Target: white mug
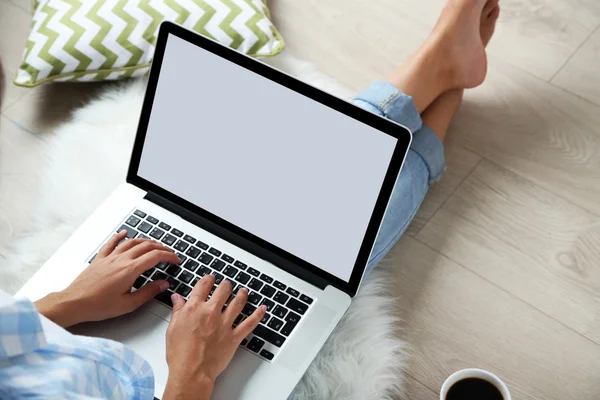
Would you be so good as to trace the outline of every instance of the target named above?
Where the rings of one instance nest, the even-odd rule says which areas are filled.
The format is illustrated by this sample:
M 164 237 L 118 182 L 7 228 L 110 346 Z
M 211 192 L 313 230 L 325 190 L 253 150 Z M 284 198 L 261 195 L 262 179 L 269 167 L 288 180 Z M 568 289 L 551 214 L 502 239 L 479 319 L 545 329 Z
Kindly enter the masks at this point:
M 446 400 L 446 396 L 450 388 L 456 383 L 461 380 L 469 378 L 475 378 L 484 380 L 493 384 L 500 392 L 503 397 L 503 400 L 511 400 L 511 396 L 507 387 L 503 381 L 502 381 L 495 375 L 490 372 L 481 369 L 473 368 L 468 369 L 464 369 L 456 372 L 449 376 L 443 384 L 440 393 L 440 400 Z

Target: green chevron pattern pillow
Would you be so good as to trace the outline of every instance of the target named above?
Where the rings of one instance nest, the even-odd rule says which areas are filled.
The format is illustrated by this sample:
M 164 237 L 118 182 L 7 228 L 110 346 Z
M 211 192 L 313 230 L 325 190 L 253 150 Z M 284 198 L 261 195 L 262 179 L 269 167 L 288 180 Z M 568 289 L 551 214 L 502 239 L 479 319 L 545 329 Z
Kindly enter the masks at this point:
M 164 20 L 173 21 L 199 33 L 207 36 L 248 55 L 259 57 L 276 55 L 283 49 L 284 41 L 270 19 L 270 14 L 264 0 L 33 0 L 34 16 L 22 63 L 13 82 L 20 86 L 32 87 L 49 81 L 88 81 L 111 80 L 143 75 L 149 71 L 155 48 L 159 24 Z

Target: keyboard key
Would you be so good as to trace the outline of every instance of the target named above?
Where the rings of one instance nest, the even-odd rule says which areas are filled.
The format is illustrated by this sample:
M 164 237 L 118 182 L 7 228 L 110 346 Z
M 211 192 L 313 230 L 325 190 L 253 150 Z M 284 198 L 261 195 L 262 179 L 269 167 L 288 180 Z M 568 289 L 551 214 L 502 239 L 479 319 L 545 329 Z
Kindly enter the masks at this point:
M 265 349 L 263 349 L 260 353 L 260 355 L 268 360 L 272 360 L 274 356 L 274 354 Z
M 183 238 L 183 239 L 192 244 L 194 244 L 196 241 L 196 239 L 188 235 L 185 235 Z
M 276 295 L 275 295 L 273 299 L 277 302 L 284 305 L 289 298 L 289 296 L 280 291 L 278 291 Z
M 236 277 L 234 276 L 238 273 L 238 269 L 235 268 L 230 265 L 227 265 L 223 272 L 226 275 L 230 277 Z
M 265 305 L 267 307 L 267 311 L 271 311 L 274 308 L 275 304 L 274 302 L 270 300 L 265 298 L 262 302 L 261 305 Z
M 245 317 L 241 314 L 237 316 L 233 323 L 234 326 L 238 325 L 243 321 Z
M 217 288 L 216 284 L 215 286 L 214 284 L 209 293 L 209 297 L 211 297 L 214 293 L 214 292 Z
M 262 294 L 270 298 L 271 297 L 272 297 L 274 293 L 275 295 L 276 289 L 271 286 L 267 285 L 265 285 L 260 292 Z
M 202 277 L 204 276 L 212 273 L 212 271 L 210 268 L 203 266 L 201 266 L 198 271 L 197 274 Z
M 293 312 L 290 311 L 286 317 L 285 316 L 285 321 L 295 323 L 293 324 L 297 324 L 299 321 L 301 317 Z
M 175 228 L 174 227 L 171 231 L 172 234 L 178 237 L 182 237 L 184 233 L 179 230 Z
M 313 300 L 313 299 L 303 294 L 300 295 L 300 300 L 308 304 L 312 304 Z
M 235 261 L 234 266 L 235 266 L 243 270 L 245 270 L 247 267 L 248 266 L 244 263 L 238 260 L 239 261 Z
M 153 280 L 166 280 L 168 276 L 163 272 L 159 271 L 157 271 L 153 274 L 152 279 Z
M 283 325 L 283 321 L 277 318 L 273 317 L 267 325 L 270 328 L 276 331 L 278 331 Z
M 146 213 L 145 213 L 140 210 L 136 210 L 135 212 L 134 210 L 134 214 L 141 218 L 145 218 L 146 217 Z
M 199 265 L 199 263 L 195 261 L 190 259 L 191 260 L 187 260 L 186 263 L 182 266 L 186 269 L 192 272 L 194 272 L 197 268 Z
M 254 306 L 248 303 L 244 306 L 244 307 L 242 311 L 243 314 L 250 316 L 257 308 Z
M 296 326 L 298 322 L 287 321 L 281 330 L 280 333 L 285 336 L 289 336 L 290 334 Z
M 218 273 L 219 272 L 214 271 L 213 273 L 216 279 L 215 278 L 215 282 L 217 285 L 221 283 L 224 277 L 223 275 Z
M 248 267 L 247 272 L 252 275 L 258 277 L 260 274 L 261 273 L 257 270 L 251 267 Z
M 280 305 L 277 305 L 272 312 L 273 315 L 278 317 L 280 318 L 284 318 L 284 317 L 287 313 L 287 309 L 284 307 Z
M 187 259 L 188 258 L 184 255 L 180 253 L 176 253 L 176 254 L 180 260 L 180 264 L 185 262 Z
M 174 236 L 170 234 L 166 234 L 162 240 L 161 241 L 169 246 L 171 246 L 176 242 L 177 238 Z
M 294 311 L 300 314 L 304 314 L 308 308 L 309 307 L 305 304 L 293 298 L 288 301 L 287 306 L 290 310 Z
M 300 293 L 296 290 L 290 287 L 287 288 L 286 293 L 287 293 L 294 297 L 298 297 Z
M 275 281 L 273 284 L 275 287 L 283 291 L 284 290 L 285 290 L 287 286 L 279 281 Z
M 178 281 L 173 277 L 168 277 L 167 280 L 168 281 L 170 286 L 169 287 L 170 290 L 176 290 L 174 289 L 178 286 L 180 282 Z
M 167 274 L 168 274 L 174 277 L 178 277 L 177 276 L 181 271 L 181 267 L 174 265 L 171 264 L 166 270 Z
M 143 277 L 141 276 L 137 278 L 134 283 L 133 286 L 135 289 L 138 289 L 142 287 L 146 281 L 147 280 Z
M 191 246 L 186 252 L 185 254 L 192 258 L 196 258 L 201 252 L 201 250 L 194 246 Z
M 187 297 L 191 292 L 192 289 L 188 286 L 184 284 L 182 284 L 177 288 L 176 292 L 183 296 L 183 297 Z
M 248 302 L 255 305 L 258 305 L 262 299 L 262 296 L 255 292 L 251 292 L 248 297 Z
M 130 216 L 126 221 L 125 223 L 133 227 L 136 227 L 140 221 L 140 219 L 134 216 Z
M 242 344 L 240 345 L 245 347 L 248 342 L 249 341 L 245 338 L 244 338 L 241 343 Z
M 284 337 L 262 325 L 258 325 L 254 330 L 253 333 L 257 336 L 278 347 L 281 347 L 285 341 L 285 337 Z
M 222 252 L 219 250 L 213 247 L 212 246 L 209 250 L 209 253 L 217 257 L 221 256 Z
M 257 353 L 259 352 L 262 347 L 265 343 L 264 341 L 256 337 L 253 337 L 250 341 L 246 347 L 251 350 Z
M 186 271 L 183 271 L 179 277 L 178 279 L 186 283 L 190 283 L 190 282 L 194 277 L 195 276 L 191 273 Z
M 208 245 L 204 243 L 199 240 L 198 240 L 196 244 L 196 246 L 202 249 L 202 250 L 206 250 L 210 247 Z
M 173 305 L 171 301 L 171 296 L 173 292 L 169 290 L 165 290 L 165 291 L 158 294 L 155 298 L 156 299 L 170 307 L 174 306 Z
M 239 282 L 243 284 L 247 284 L 247 283 L 250 279 L 251 278 L 250 275 L 249 275 L 244 272 L 240 271 L 236 278 L 235 279 Z
M 149 269 L 145 271 L 141 274 L 144 276 L 149 278 L 154 271 L 154 269 Z
M 263 273 L 262 275 L 261 273 L 260 279 L 268 283 L 272 283 L 273 282 L 273 278 L 270 277 Z
M 231 285 L 232 291 L 233 291 L 237 284 L 236 282 L 229 278 L 225 278 L 225 281 L 229 281 Z
M 121 232 L 124 230 L 128 231 L 127 232 L 127 238 L 133 238 L 137 235 L 137 231 L 134 229 L 126 225 L 122 225 L 118 230 L 117 232 Z
M 226 254 L 222 254 L 221 259 L 222 259 L 228 263 L 232 263 L 234 262 L 234 258 Z
M 196 277 L 191 284 L 192 287 L 196 287 L 194 286 L 199 282 L 200 278 Z
M 142 234 L 138 234 L 137 238 L 146 239 L 150 239 L 149 236 Z
M 237 295 L 240 289 L 244 287 L 242 285 L 238 285 L 232 290 L 232 294 L 235 295 Z
M 155 227 L 150 233 L 150 236 L 154 238 L 155 239 L 160 240 L 160 238 L 164 235 L 164 231 L 160 229 Z
M 208 265 L 212 261 L 214 257 L 209 254 L 205 252 L 197 259 L 204 264 Z
M 262 288 L 263 284 L 264 283 L 255 278 L 252 278 L 252 279 L 248 285 L 250 288 L 256 291 L 258 291 Z
M 157 224 L 159 221 L 159 220 L 151 216 L 149 216 L 145 219 L 149 222 L 153 224 Z
M 152 225 L 145 221 L 143 221 L 138 227 L 139 230 L 144 233 L 148 233 L 152 228 Z
M 171 228 L 171 226 L 163 222 L 162 221 L 159 225 L 159 227 L 167 231 L 169 231 Z
M 174 245 L 174 247 L 175 249 L 181 252 L 184 252 L 189 246 L 189 244 L 184 241 L 180 240 Z
M 167 262 L 162 262 L 158 264 L 154 267 L 156 268 L 164 271 L 169 265 L 169 263 Z
M 270 317 L 271 316 L 267 313 L 265 313 L 263 317 L 260 322 L 260 323 L 265 324 L 267 323 Z
M 214 269 L 220 271 L 225 267 L 225 263 L 222 260 L 216 259 L 209 265 Z

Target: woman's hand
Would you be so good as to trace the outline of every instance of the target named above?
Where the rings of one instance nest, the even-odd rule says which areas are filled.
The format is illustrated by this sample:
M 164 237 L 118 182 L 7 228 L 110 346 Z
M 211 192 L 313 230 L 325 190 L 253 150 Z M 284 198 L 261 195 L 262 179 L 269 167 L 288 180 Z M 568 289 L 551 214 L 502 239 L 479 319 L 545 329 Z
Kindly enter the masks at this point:
M 93 262 L 62 292 L 52 293 L 35 303 L 39 312 L 59 325 L 65 327 L 88 321 L 98 321 L 126 314 L 133 311 L 151 299 L 169 286 L 168 282 L 159 280 L 151 282 L 135 292 L 130 292 L 135 279 L 147 270 L 162 262 L 179 264 L 180 260 L 171 250 L 159 243 L 146 239 L 131 239 L 119 244 L 126 236 L 126 231 L 114 234 L 98 253 Z
M 263 304 L 249 317 L 236 327 L 232 327 L 233 322 L 241 312 L 247 302 L 248 292 L 245 288 L 241 289 L 224 311 L 222 311 L 224 305 L 230 297 L 232 289 L 230 281 L 225 280 L 218 286 L 210 300 L 206 300 L 215 282 L 214 275 L 206 275 L 196 285 L 192 291 L 187 302 L 178 294 L 172 295 L 173 311 L 166 337 L 166 352 L 169 369 L 169 377 L 163 399 L 209 399 L 216 378 L 228 365 L 242 340 L 253 331 L 265 314 L 266 308 Z

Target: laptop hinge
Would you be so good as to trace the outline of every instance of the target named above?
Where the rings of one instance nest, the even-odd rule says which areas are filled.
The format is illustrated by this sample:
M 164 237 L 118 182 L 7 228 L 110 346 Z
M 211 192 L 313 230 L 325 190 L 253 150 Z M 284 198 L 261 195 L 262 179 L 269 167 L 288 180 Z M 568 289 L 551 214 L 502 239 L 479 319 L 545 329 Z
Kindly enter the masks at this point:
M 205 230 L 262 259 L 271 263 L 277 267 L 323 290 L 329 285 L 328 281 L 283 258 L 232 232 L 207 219 L 196 214 L 152 192 L 147 192 L 145 199 L 165 209 L 178 215 L 189 222 Z

